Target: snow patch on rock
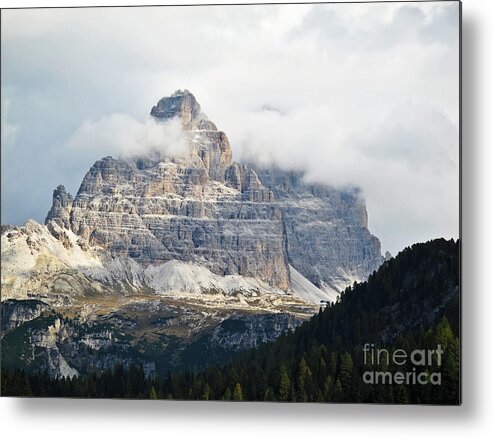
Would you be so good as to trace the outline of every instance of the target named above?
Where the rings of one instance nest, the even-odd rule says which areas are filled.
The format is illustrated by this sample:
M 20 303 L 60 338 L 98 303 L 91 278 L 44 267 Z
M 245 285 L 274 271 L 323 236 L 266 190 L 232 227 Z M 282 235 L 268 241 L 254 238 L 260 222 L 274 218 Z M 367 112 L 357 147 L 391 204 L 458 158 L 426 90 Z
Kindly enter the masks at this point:
M 254 295 L 264 293 L 283 293 L 283 292 L 270 286 L 264 282 L 256 278 L 237 275 L 229 275 L 223 276 L 215 274 L 205 267 L 176 260 L 174 260 L 155 266 L 149 266 L 145 271 L 145 281 L 148 286 L 160 294 L 168 292 L 177 291 L 192 293 L 215 292 L 229 294 L 237 292 L 250 294 Z
M 335 303 L 340 293 L 330 288 L 321 289 L 317 287 L 299 272 L 290 265 L 291 289 L 296 296 L 307 302 L 319 305 L 328 302 Z

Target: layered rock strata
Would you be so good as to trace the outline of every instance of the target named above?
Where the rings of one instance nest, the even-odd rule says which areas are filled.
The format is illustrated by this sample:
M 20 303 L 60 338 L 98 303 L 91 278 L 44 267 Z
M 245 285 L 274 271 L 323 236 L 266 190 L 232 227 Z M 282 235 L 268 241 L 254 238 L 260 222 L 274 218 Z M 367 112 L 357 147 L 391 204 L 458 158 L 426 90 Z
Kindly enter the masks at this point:
M 45 221 L 55 221 L 68 228 L 91 246 L 102 248 L 117 258 L 129 258 L 145 266 L 176 260 L 199 264 L 220 275 L 240 275 L 258 278 L 272 286 L 284 290 L 290 289 L 289 264 L 318 287 L 338 292 L 356 280 L 363 280 L 382 263 L 379 240 L 368 232 L 366 207 L 357 189 L 338 190 L 327 186 L 305 183 L 301 173 L 241 164 L 232 161 L 232 149 L 226 134 L 205 116 L 194 96 L 185 89 L 162 99 L 150 110 L 157 123 L 167 123 L 175 118 L 180 120 L 188 147 L 186 152 L 180 156 L 139 157 L 132 159 L 103 158 L 95 163 L 86 175 L 74 200 L 61 185 L 54 192 L 53 205 Z
M 276 202 L 281 212 L 286 244 L 286 250 L 289 264 L 319 288 L 340 291 L 353 282 L 364 280 L 383 263 L 380 241 L 369 232 L 366 205 L 357 188 L 336 189 L 329 186 L 305 182 L 303 173 L 298 171 L 284 171 L 276 167 L 253 167 L 264 185 L 273 191 L 276 198 Z

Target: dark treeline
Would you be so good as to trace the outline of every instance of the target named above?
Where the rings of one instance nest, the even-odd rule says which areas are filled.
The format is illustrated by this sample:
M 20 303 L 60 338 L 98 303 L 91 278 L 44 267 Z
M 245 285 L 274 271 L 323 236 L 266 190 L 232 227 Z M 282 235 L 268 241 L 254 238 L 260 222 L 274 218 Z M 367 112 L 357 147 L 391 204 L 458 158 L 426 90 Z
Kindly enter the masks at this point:
M 228 365 L 211 367 L 201 372 L 188 372 L 146 379 L 143 370 L 137 367 L 125 369 L 121 366 L 96 374 L 70 379 L 53 380 L 45 373 L 29 375 L 20 371 L 10 372 L 2 371 L 2 395 L 186 399 L 349 402 L 416 403 L 432 403 L 455 404 L 459 402 L 460 373 L 459 368 L 459 242 L 439 239 L 404 250 L 395 258 L 388 261 L 363 284 L 355 284 L 343 293 L 339 302 L 324 309 L 293 332 L 283 335 L 274 342 L 244 353 Z M 386 357 L 391 356 L 393 351 L 436 350 L 438 345 L 444 350 L 440 365 L 436 359 L 418 366 L 409 361 L 397 364 Z M 368 371 L 391 375 L 400 372 L 411 376 L 421 374 L 428 383 L 398 383 L 385 378 L 377 384 L 365 383 L 364 376 Z M 364 344 L 387 349 L 380 362 L 365 362 Z M 440 384 L 431 384 L 431 374 L 440 374 Z

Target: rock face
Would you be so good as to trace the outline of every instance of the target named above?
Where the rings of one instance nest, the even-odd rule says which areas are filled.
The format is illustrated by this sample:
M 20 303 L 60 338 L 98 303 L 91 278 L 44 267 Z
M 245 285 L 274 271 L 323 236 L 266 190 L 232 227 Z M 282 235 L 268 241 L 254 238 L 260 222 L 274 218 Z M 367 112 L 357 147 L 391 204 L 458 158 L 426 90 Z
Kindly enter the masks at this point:
M 349 188 L 345 190 L 338 190 L 324 185 L 304 183 L 303 172 L 285 171 L 275 167 L 262 168 L 254 167 L 263 184 L 274 192 L 277 204 L 281 211 L 286 243 L 286 247 L 289 264 L 318 287 L 323 289 L 340 290 L 352 282 L 364 279 L 381 265 L 384 260 L 381 254 L 380 241 L 368 231 L 368 220 L 365 203 L 356 188 Z
M 247 182 L 243 193 L 220 183 L 210 180 L 204 167 L 186 167 L 172 162 L 158 163 L 154 166 L 140 170 L 136 163 L 106 158 L 94 164 L 84 180 L 72 206 L 70 226 L 73 232 L 87 240 L 89 244 L 103 247 L 117 257 L 129 257 L 141 263 L 148 264 L 162 263 L 174 259 L 204 265 L 215 273 L 223 275 L 237 274 L 257 277 L 281 289 L 288 289 L 289 279 L 280 211 L 272 201 L 272 194 L 259 184 L 255 175 L 244 177 Z
M 49 223 L 50 220 L 57 220 L 66 227 L 70 227 L 70 214 L 73 201 L 73 197 L 68 193 L 63 185 L 59 185 L 53 192 L 53 202 L 52 207 L 48 213 L 45 220 L 45 224 Z
M 302 323 L 301 321 L 288 314 L 267 314 L 262 316 L 240 315 L 234 316 L 224 321 L 213 329 L 207 338 L 208 343 L 215 345 L 225 350 L 234 350 L 239 351 L 243 349 L 250 349 L 258 346 L 263 343 L 274 341 L 281 333 L 293 330 Z
M 192 94 L 187 90 L 182 91 L 178 89 L 172 96 L 163 98 L 152 108 L 151 113 L 152 116 L 158 119 L 167 120 L 177 117 L 181 119 L 184 129 L 189 130 L 197 126 L 199 121 L 202 119 L 201 114 L 201 107 Z
M 69 214 L 69 228 L 92 244 L 103 247 L 117 257 L 129 257 L 143 264 L 155 264 L 175 259 L 204 265 L 215 273 L 223 275 L 237 274 L 257 277 L 272 285 L 285 290 L 289 288 L 289 276 L 280 211 L 275 204 L 272 192 L 262 185 L 254 171 L 232 161 L 232 151 L 227 136 L 201 115 L 200 106 L 189 91 L 178 91 L 170 97 L 161 99 L 150 113 L 163 123 L 174 117 L 180 117 L 189 146 L 189 154 L 184 157 L 170 157 L 157 161 L 144 157 L 133 160 L 124 160 L 107 157 L 95 163 L 85 177 L 72 204 L 65 202 L 67 195 L 60 187 L 54 192 L 53 206 L 46 220 L 56 219 L 66 223 Z
M 150 113 L 160 124 L 179 117 L 189 147 L 185 156 L 157 158 L 142 157 L 128 160 L 106 157 L 96 162 L 85 177 L 74 200 L 61 185 L 54 191 L 53 204 L 45 222 L 55 221 L 71 230 L 91 246 L 104 248 L 117 258 L 130 258 L 145 266 L 176 260 L 199 264 L 220 275 L 244 275 L 258 278 L 279 289 L 288 290 L 290 286 L 289 264 L 319 287 L 339 291 L 355 280 L 363 280 L 383 262 L 378 240 L 368 232 L 365 204 L 356 190 L 338 190 L 325 186 L 304 184 L 300 173 L 285 172 L 275 168 L 266 169 L 243 165 L 232 161 L 232 149 L 227 136 L 206 118 L 194 96 L 186 90 L 161 99 Z
M 48 310 L 49 306 L 43 302 L 38 300 L 31 300 L 27 299 L 22 301 L 12 300 L 7 300 L 1 303 L 1 331 L 5 332 L 13 329 L 40 316 L 43 312 Z
M 232 149 L 228 139 L 225 133 L 218 130 L 215 124 L 207 119 L 205 115 L 201 113 L 201 107 L 192 94 L 187 90 L 182 91 L 180 90 L 175 92 L 172 96 L 162 98 L 157 105 L 152 108 L 151 114 L 156 120 L 164 123 L 174 118 L 180 118 L 184 131 L 189 133 L 190 139 L 190 161 L 198 161 L 194 158 L 200 158 L 203 166 L 208 174 L 210 179 L 224 182 L 224 174 L 226 170 L 232 163 Z
M 206 314 L 203 309 L 174 302 L 170 304 L 164 300 L 142 300 L 121 305 L 108 313 L 90 314 L 90 321 L 81 317 L 69 319 L 47 304 L 33 300 L 8 300 L 2 303 L 2 323 L 9 327 L 2 330 L 2 364 L 9 369 L 24 369 L 29 372 L 46 371 L 53 377 L 67 377 L 99 371 L 119 365 L 141 365 L 148 376 L 158 374 L 163 377 L 170 371 L 182 371 L 192 367 L 196 369 L 230 359 L 239 352 L 257 346 L 263 342 L 275 340 L 282 333 L 299 326 L 303 320 L 288 313 L 264 313 L 215 311 Z

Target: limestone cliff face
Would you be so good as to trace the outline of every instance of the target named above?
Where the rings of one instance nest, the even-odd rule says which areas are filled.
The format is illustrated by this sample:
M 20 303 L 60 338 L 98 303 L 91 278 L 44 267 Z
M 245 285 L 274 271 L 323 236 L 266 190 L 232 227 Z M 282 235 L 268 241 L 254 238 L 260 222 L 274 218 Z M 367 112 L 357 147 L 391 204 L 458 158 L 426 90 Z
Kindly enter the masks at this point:
M 63 185 L 59 185 L 53 192 L 53 202 L 52 207 L 48 213 L 44 223 L 47 224 L 51 219 L 56 219 L 60 222 L 66 227 L 70 227 L 70 213 L 73 201 L 73 197 L 68 193 Z
M 284 238 L 280 212 L 273 202 L 257 200 L 253 194 L 245 201 L 241 192 L 218 182 L 209 180 L 204 167 L 186 167 L 170 162 L 160 163 L 140 171 L 136 163 L 107 158 L 95 163 L 85 178 L 73 203 L 71 214 L 71 229 L 77 234 L 82 236 L 92 245 L 102 246 L 117 257 L 128 257 L 146 264 L 153 264 L 174 259 L 195 262 L 206 266 L 212 271 L 223 275 L 234 274 L 258 277 L 270 284 L 284 289 L 288 287 L 289 279 L 284 249 Z M 258 187 L 247 187 L 244 192 L 253 193 Z
M 179 117 L 185 130 L 189 130 L 197 126 L 199 121 L 203 119 L 200 106 L 193 95 L 187 90 L 178 90 L 169 97 L 163 97 L 151 110 L 151 115 L 158 119 L 167 120 Z
M 232 162 L 232 148 L 225 133 L 218 130 L 215 124 L 206 118 L 194 96 L 186 90 L 161 99 L 150 112 L 159 124 L 177 118 L 181 121 L 188 148 L 184 156 L 151 158 L 147 156 L 131 159 L 103 158 L 94 164 L 84 178 L 74 200 L 61 185 L 54 191 L 53 205 L 46 219 L 47 225 L 51 220 L 70 229 L 91 247 L 102 247 L 116 258 L 130 258 L 146 266 L 176 260 L 195 263 L 206 267 L 216 274 L 227 275 L 237 274 L 259 278 L 270 285 L 287 291 L 290 287 L 289 264 L 318 286 L 339 291 L 355 280 L 363 280 L 383 261 L 378 240 L 367 229 L 366 207 L 356 191 L 341 191 L 329 187 L 303 184 L 301 175 Z
M 103 247 L 116 257 L 129 257 L 143 264 L 157 264 L 174 259 L 204 265 L 213 272 L 223 275 L 237 274 L 259 278 L 271 285 L 287 291 L 289 285 L 289 275 L 280 210 L 275 204 L 272 192 L 262 185 L 254 171 L 232 161 L 232 151 L 227 136 L 211 122 L 202 117 L 198 103 L 188 91 L 180 91 L 167 98 L 162 98 L 150 113 L 161 122 L 177 116 L 181 119 L 189 146 L 187 155 L 155 160 L 146 157 L 130 160 L 114 159 L 108 156 L 96 162 L 86 175 L 73 202 L 64 202 L 68 195 L 59 187 L 54 194 L 54 203 L 46 221 L 58 220 L 93 246 Z
M 1 331 L 4 332 L 14 329 L 19 326 L 40 316 L 43 312 L 48 310 L 49 306 L 42 301 L 26 299 L 22 301 L 10 300 L 6 300 L 2 302 L 0 310 L 1 318 L 0 317 L 1 325 Z
M 381 254 L 381 248 L 379 240 L 369 232 L 366 205 L 357 188 L 335 189 L 325 185 L 304 183 L 303 172 L 284 171 L 276 167 L 253 167 L 264 185 L 272 190 L 276 198 L 276 203 L 281 211 L 286 241 L 286 247 L 289 264 L 321 289 L 341 290 L 353 282 L 364 280 L 381 265 L 384 259 Z

